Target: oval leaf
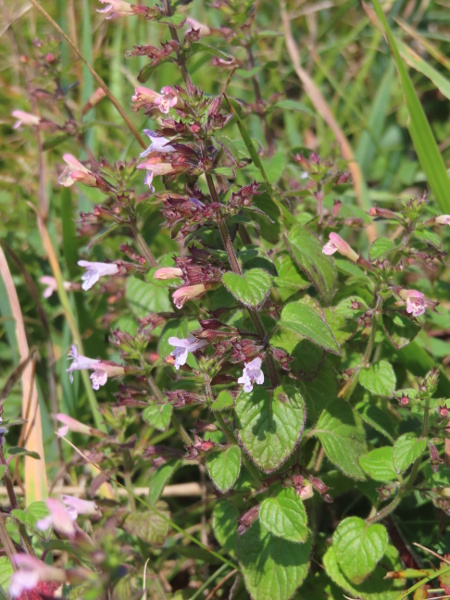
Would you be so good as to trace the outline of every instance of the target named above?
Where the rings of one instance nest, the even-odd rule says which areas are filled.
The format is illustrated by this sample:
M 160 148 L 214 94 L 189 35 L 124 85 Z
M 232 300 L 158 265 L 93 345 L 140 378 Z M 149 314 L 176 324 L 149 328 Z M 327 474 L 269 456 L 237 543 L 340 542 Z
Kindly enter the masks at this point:
M 319 439 L 329 460 L 349 477 L 359 480 L 365 480 L 365 475 L 359 464 L 359 457 L 367 452 L 364 428 L 360 417 L 344 400 L 335 400 L 323 411 L 317 423 L 314 433 Z
M 290 456 L 301 436 L 304 427 L 305 417 L 304 401 L 299 392 L 292 386 L 280 386 L 272 392 L 262 389 L 255 389 L 250 393 L 241 393 L 236 400 L 235 410 L 239 439 L 249 457 L 264 471 L 268 473 L 273 472 Z
M 391 364 L 383 360 L 370 366 L 366 369 L 361 369 L 359 376 L 359 383 L 367 390 L 375 395 L 390 398 L 394 393 L 396 385 L 396 376 Z
M 238 555 L 246 587 L 253 600 L 286 600 L 291 597 L 306 577 L 309 566 L 309 556 L 311 548 L 310 538 L 305 544 L 295 543 L 276 537 L 265 528 L 258 520 L 238 539 Z
M 372 261 L 386 256 L 389 252 L 395 248 L 395 243 L 391 239 L 384 237 L 379 237 L 372 243 L 369 249 L 369 259 Z
M 333 545 L 335 549 L 339 565 L 343 572 L 352 582 L 357 584 L 362 582 L 375 568 L 377 564 L 384 554 L 388 543 L 388 537 L 385 527 L 379 524 L 367 525 L 364 520 L 357 517 L 351 517 L 344 520 L 340 523 L 333 536 Z
M 322 253 L 323 244 L 317 239 L 313 233 L 301 225 L 295 225 L 284 239 L 286 246 L 289 252 L 299 268 L 306 274 L 318 292 L 321 298 L 328 304 L 332 303 L 337 283 L 337 272 L 332 259 L 328 256 Z
M 376 481 L 387 482 L 397 479 L 397 474 L 394 468 L 393 457 L 393 448 L 389 446 L 377 448 L 362 456 L 361 456 L 359 461 L 361 466 L 367 475 L 372 479 Z
M 252 309 L 257 310 L 263 305 L 269 294 L 272 283 L 271 276 L 263 269 L 256 268 L 248 271 L 241 275 L 232 272 L 228 272 L 223 275 L 222 280 L 227 290 L 240 302 L 245 306 Z
M 400 436 L 396 441 L 393 450 L 393 464 L 396 472 L 400 474 L 404 472 L 415 460 L 421 456 L 425 449 L 428 441 L 424 438 L 417 438 L 415 434 L 410 432 Z
M 206 465 L 208 472 L 216 487 L 222 492 L 226 492 L 233 486 L 239 475 L 241 463 L 241 452 L 239 446 L 233 445 L 222 451 L 212 453 L 207 456 Z
M 173 408 L 171 404 L 167 403 L 165 404 L 161 404 L 155 403 L 145 408 L 142 414 L 142 418 L 150 425 L 155 428 L 161 431 L 166 431 L 170 423 Z
M 274 535 L 293 542 L 305 542 L 308 536 L 307 517 L 303 503 L 293 488 L 282 488 L 275 496 L 267 498 L 263 501 L 260 508 L 259 517 L 263 526 Z
M 294 302 L 289 304 L 283 309 L 279 325 L 283 328 L 292 331 L 301 336 L 306 338 L 330 352 L 339 355 L 341 354 L 340 347 L 331 329 L 326 321 L 312 308 L 301 302 Z

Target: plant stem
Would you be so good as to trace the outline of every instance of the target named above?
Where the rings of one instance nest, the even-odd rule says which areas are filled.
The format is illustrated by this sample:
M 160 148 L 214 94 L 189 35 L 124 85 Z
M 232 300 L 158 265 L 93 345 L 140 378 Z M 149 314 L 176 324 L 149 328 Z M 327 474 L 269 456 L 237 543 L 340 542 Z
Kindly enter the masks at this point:
M 263 126 L 264 134 L 266 142 L 268 148 L 268 152 L 269 156 L 272 156 L 274 149 L 274 142 L 272 133 L 271 129 L 268 124 L 266 114 L 260 114 L 260 119 Z M 262 106 L 263 102 L 261 91 L 258 80 L 256 74 L 251 77 L 254 90 L 255 97 L 258 104 Z M 250 69 L 255 69 L 255 63 L 254 58 L 250 42 L 246 47 L 248 61 L 249 63 Z
M 133 234 L 135 238 L 140 250 L 150 266 L 153 267 L 159 266 L 154 256 L 148 246 L 141 232 L 137 226 L 135 222 L 130 225 Z
M 177 62 L 181 72 L 183 80 L 185 84 L 188 93 L 190 96 L 192 91 L 193 85 L 191 79 L 186 66 L 186 62 L 180 51 L 177 51 Z M 169 25 L 169 30 L 172 40 L 173 40 L 180 44 L 178 33 L 175 27 Z M 170 4 L 170 0 L 163 0 L 164 11 L 169 18 L 172 14 Z

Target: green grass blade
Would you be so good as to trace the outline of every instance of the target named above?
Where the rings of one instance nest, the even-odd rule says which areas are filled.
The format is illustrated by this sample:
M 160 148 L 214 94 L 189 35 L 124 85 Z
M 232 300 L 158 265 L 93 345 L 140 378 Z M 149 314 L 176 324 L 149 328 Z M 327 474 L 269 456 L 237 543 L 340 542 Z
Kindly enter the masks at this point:
M 394 37 L 378 0 L 373 0 L 373 6 L 385 32 L 400 78 L 410 119 L 409 126 L 409 131 L 420 163 L 426 175 L 431 189 L 442 213 L 450 213 L 450 180 L 433 134 L 401 56 Z

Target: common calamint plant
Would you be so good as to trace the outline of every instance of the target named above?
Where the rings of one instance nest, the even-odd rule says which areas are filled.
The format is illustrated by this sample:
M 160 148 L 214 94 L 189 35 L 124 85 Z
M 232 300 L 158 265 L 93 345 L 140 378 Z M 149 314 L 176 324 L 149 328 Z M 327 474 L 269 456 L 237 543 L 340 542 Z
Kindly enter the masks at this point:
M 127 491 L 127 500 L 84 500 L 67 496 L 48 499 L 46 505 L 12 513 L 34 538 L 36 557 L 17 552 L 9 590 L 12 597 L 24 599 L 29 592 L 51 598 L 62 584 L 66 598 L 139 598 L 145 585 L 151 598 L 159 593 L 158 575 L 172 581 L 166 564 L 186 553 L 181 538 L 200 548 L 195 576 L 211 592 L 217 568 L 225 579 L 216 597 L 267 599 L 356 597 L 371 600 L 400 598 L 410 579 L 426 574 L 411 549 L 415 531 L 405 528 L 409 512 L 422 510 L 436 518 L 450 511 L 446 438 L 448 427 L 448 380 L 423 349 L 426 329 L 439 312 L 440 288 L 435 284 L 444 271 L 444 256 L 438 226 L 449 225 L 449 215 L 436 215 L 426 195 L 406 202 L 399 211 L 379 207 L 349 217 L 341 198 L 350 184 L 349 174 L 305 149 L 290 152 L 288 175 L 269 180 L 266 172 L 278 143 L 271 121 L 278 99 L 264 99 L 257 76 L 253 76 L 254 101 L 243 101 L 224 92 L 210 97 L 194 84 L 189 59 L 210 46 L 225 90 L 236 66 L 252 70 L 258 35 L 253 3 L 216 1 L 224 26 L 213 28 L 185 17 L 167 2 L 153 7 L 103 0 L 106 19 L 139 18 L 159 22 L 172 38 L 160 46 L 135 46 L 128 55 L 149 57 L 137 79 L 144 84 L 157 64 L 176 63 L 184 84 L 170 82 L 158 92 L 140 85 L 131 97 L 132 108 L 148 118 L 149 147 L 129 159 L 113 163 L 104 159 L 84 161 L 66 153 L 59 183 L 66 188 L 78 184 L 98 189 L 105 200 L 80 217 L 80 235 L 87 234 L 106 262 L 79 259 L 82 292 L 98 299 L 108 296 L 111 349 L 120 362 L 81 355 L 73 344 L 67 373 L 88 369 L 94 391 L 118 378 L 114 401 L 100 403 L 105 432 L 60 413 L 58 437 L 64 442 L 95 441 L 95 452 L 79 454 L 98 473 L 88 488 L 92 498 L 105 480 Z M 204 484 L 203 511 L 161 501 L 165 486 L 187 467 L 196 467 L 212 481 Z M 260 119 L 266 145 L 258 148 L 246 129 L 246 116 L 254 112 Z M 165 218 L 165 229 L 148 244 L 148 210 Z M 47 122 L 15 110 L 18 123 L 48 130 Z M 375 217 L 384 233 L 369 245 L 364 227 Z M 56 566 L 47 564 L 53 547 L 63 548 L 70 558 Z M 146 474 L 149 492 L 144 501 L 135 495 L 133 483 Z M 186 523 L 197 516 L 204 536 L 188 533 Z M 168 232 L 173 243 L 165 254 L 157 240 Z M 117 324 L 125 314 L 135 321 L 125 329 Z M 55 285 L 46 279 L 44 296 L 49 297 Z M 450 591 L 442 568 L 440 590 Z M 81 293 L 79 283 L 69 283 L 67 289 Z M 144 577 L 149 560 L 152 577 Z

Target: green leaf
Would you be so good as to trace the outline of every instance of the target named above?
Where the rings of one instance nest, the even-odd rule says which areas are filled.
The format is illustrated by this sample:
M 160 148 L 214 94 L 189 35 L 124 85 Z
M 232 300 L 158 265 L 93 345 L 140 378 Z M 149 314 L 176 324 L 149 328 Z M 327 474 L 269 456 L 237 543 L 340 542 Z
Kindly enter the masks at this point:
M 417 459 L 423 454 L 427 444 L 427 440 L 424 438 L 418 438 L 414 433 L 411 432 L 404 434 L 397 439 L 394 445 L 393 452 L 393 462 L 396 473 L 402 473 Z
M 296 492 L 293 488 L 281 488 L 275 495 L 265 499 L 262 503 L 260 508 L 259 517 L 262 525 L 275 536 L 294 542 L 305 542 L 308 536 L 307 517 L 304 505 Z
M 383 326 L 387 337 L 393 346 L 397 349 L 402 348 L 410 343 L 415 338 L 422 328 L 421 324 L 405 315 L 398 313 L 384 313 L 382 317 Z
M 275 536 L 271 533 L 259 522 L 255 522 L 245 534 L 241 535 L 238 541 L 238 555 L 246 588 L 253 600 L 287 600 L 294 594 L 297 588 L 301 585 L 307 574 L 309 566 L 309 556 L 311 548 L 310 538 L 305 544 L 291 542 Z
M 360 417 L 345 400 L 338 399 L 332 402 L 322 413 L 312 434 L 318 437 L 329 460 L 345 474 L 350 477 L 357 480 L 365 480 L 365 475 L 359 464 L 359 457 L 367 452 L 364 428 Z
M 370 366 L 366 369 L 361 369 L 359 376 L 359 383 L 372 394 L 389 398 L 393 395 L 396 385 L 396 378 L 394 370 L 390 363 L 382 359 L 381 361 Z
M 252 309 L 257 310 L 263 305 L 269 294 L 272 284 L 271 276 L 264 269 L 252 269 L 241 275 L 232 272 L 228 272 L 223 275 L 222 280 L 227 290 L 239 301 L 245 306 Z
M 238 509 L 229 502 L 227 501 L 221 501 L 215 505 L 213 513 L 213 530 L 216 538 L 225 551 L 232 555 L 236 555 L 236 550 L 238 534 L 237 533 L 239 513 Z
M 10 448 L 9 446 L 7 453 L 12 456 L 20 455 L 24 455 L 40 460 L 40 457 L 38 453 L 33 451 L 29 451 L 25 448 L 16 446 L 11 446 Z
M 367 475 L 372 479 L 376 481 L 387 482 L 397 479 L 397 474 L 394 468 L 393 459 L 393 449 L 390 445 L 385 447 L 377 448 L 360 457 L 359 461 L 361 466 Z
M 176 470 L 183 464 L 177 458 L 166 463 L 159 467 L 153 472 L 151 474 L 149 482 L 149 492 L 148 496 L 149 504 L 153 506 L 162 494 L 165 486 L 174 474 Z
M 14 571 L 14 570 L 7 556 L 0 556 L 0 585 L 4 590 L 8 590 L 10 585 L 10 579 Z
M 142 318 L 153 312 L 170 312 L 172 308 L 167 289 L 140 280 L 132 276 L 127 278 L 126 297 L 133 312 L 138 318 Z
M 377 259 L 382 258 L 391 252 L 395 247 L 395 243 L 391 239 L 384 237 L 379 237 L 372 243 L 369 249 L 369 258 L 372 262 Z
M 270 184 L 275 184 L 280 178 L 286 168 L 287 159 L 285 152 L 279 152 L 269 159 L 260 159 L 263 165 L 267 179 Z M 260 181 L 265 179 L 260 177 L 258 167 L 254 164 L 247 166 L 247 170 L 250 177 Z
M 333 299 L 337 282 L 337 272 L 330 257 L 322 253 L 323 244 L 317 239 L 313 233 L 301 225 L 295 225 L 284 239 L 287 248 L 300 270 L 306 274 L 318 292 L 320 296 L 326 303 L 330 304 Z
M 383 556 L 386 550 L 388 542 L 388 537 L 385 527 L 379 524 L 367 525 L 364 520 L 358 517 L 350 517 L 343 520 L 339 525 L 333 535 L 333 546 L 335 549 L 339 565 L 343 572 L 353 583 L 358 584 L 362 582 L 375 568 L 377 564 Z
M 385 32 L 399 75 L 409 116 L 408 125 L 413 144 L 421 165 L 427 177 L 428 182 L 442 213 L 450 213 L 450 182 L 443 159 L 440 153 L 432 131 L 416 93 L 406 68 L 403 62 L 394 37 L 381 7 L 379 0 L 373 0 L 373 6 Z
M 304 401 L 300 394 L 292 385 L 278 387 L 272 392 L 256 387 L 248 394 L 243 392 L 237 397 L 235 409 L 239 439 L 249 457 L 264 471 L 268 473 L 272 472 L 285 462 L 292 453 L 301 436 L 304 427 L 305 417 Z
M 307 106 L 300 102 L 288 99 L 287 99 L 276 102 L 273 107 L 289 110 L 303 112 L 312 116 L 316 118 L 316 114 Z
M 168 403 L 163 404 L 155 403 L 150 405 L 143 410 L 142 416 L 143 420 L 153 427 L 161 431 L 166 431 L 170 423 L 171 418 L 173 409 L 172 405 Z
M 331 402 L 336 399 L 338 388 L 336 377 L 335 370 L 326 358 L 321 365 L 318 373 L 316 368 L 317 375 L 311 378 L 307 376 L 304 380 L 298 382 L 299 387 L 306 403 L 307 422 L 311 427 L 316 423 L 322 411 Z
M 301 336 L 306 338 L 330 352 L 334 354 L 341 355 L 340 347 L 331 329 L 326 321 L 311 307 L 299 301 L 291 303 L 285 306 L 281 314 L 281 319 L 279 322 L 280 327 L 292 331 Z
M 134 512 L 127 516 L 123 524 L 123 529 L 132 535 L 136 536 L 150 544 L 160 545 L 165 541 L 169 526 L 168 522 L 152 511 L 145 512 Z M 154 506 L 158 511 L 168 518 L 170 518 L 170 513 L 167 504 L 162 501 L 157 501 Z
M 275 264 L 278 275 L 274 281 L 275 285 L 279 288 L 289 288 L 295 290 L 300 290 L 308 288 L 310 286 L 310 282 L 298 272 L 298 269 L 289 254 L 281 254 L 276 257 Z
M 162 18 L 158 19 L 159 24 L 160 23 L 167 24 L 167 25 L 175 27 L 176 29 L 180 29 L 184 24 L 186 22 L 186 18 L 183 14 L 179 12 L 176 12 L 172 15 L 168 16 L 164 15 Z
M 241 452 L 238 446 L 234 445 L 218 452 L 213 452 L 208 455 L 206 461 L 206 466 L 209 474 L 214 484 L 220 491 L 224 493 L 231 489 L 239 475 L 241 463 Z
M 326 572 L 333 582 L 341 587 L 353 597 L 366 600 L 399 600 L 400 595 L 400 591 L 404 586 L 402 580 L 383 579 L 388 570 L 400 570 L 402 566 L 399 560 L 390 562 L 388 569 L 377 566 L 373 572 L 365 581 L 358 585 L 353 584 L 345 577 L 338 564 L 336 547 L 330 546 L 322 559 Z M 392 547 L 388 546 L 388 551 Z M 386 555 L 383 560 L 385 563 Z
M 222 390 L 219 394 L 217 398 L 215 399 L 211 405 L 211 409 L 214 411 L 219 411 L 228 409 L 234 407 L 234 400 L 230 393 L 226 390 Z

